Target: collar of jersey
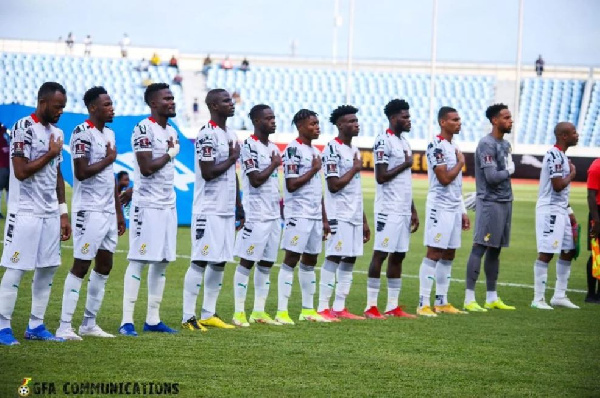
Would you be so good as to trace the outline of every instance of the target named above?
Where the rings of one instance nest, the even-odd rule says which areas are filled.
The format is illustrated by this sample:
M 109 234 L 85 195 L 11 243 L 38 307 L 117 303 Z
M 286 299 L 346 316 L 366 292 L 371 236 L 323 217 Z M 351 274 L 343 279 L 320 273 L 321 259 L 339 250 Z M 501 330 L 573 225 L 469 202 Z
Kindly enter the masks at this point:
M 453 141 L 449 141 L 447 140 L 442 136 L 440 135 L 442 134 L 438 135 L 437 134 L 437 139 L 438 137 L 441 141 L 445 140 L 451 143 Z
M 390 129 L 388 129 L 390 128 L 386 129 L 386 133 L 392 136 L 396 136 L 394 132 Z
M 32 113 L 30 116 L 35 123 L 39 123 L 40 122 L 38 118 L 35 114 L 36 113 Z
M 296 137 L 296 141 L 300 144 L 303 145 L 307 145 L 301 141 L 299 137 L 297 138 Z M 308 145 L 306 146 L 312 147 L 312 145 Z
M 85 122 L 92 128 L 96 128 L 96 127 L 91 120 L 87 119 Z
M 559 147 L 559 146 L 555 144 L 554 147 L 558 149 L 563 153 L 565 152 Z

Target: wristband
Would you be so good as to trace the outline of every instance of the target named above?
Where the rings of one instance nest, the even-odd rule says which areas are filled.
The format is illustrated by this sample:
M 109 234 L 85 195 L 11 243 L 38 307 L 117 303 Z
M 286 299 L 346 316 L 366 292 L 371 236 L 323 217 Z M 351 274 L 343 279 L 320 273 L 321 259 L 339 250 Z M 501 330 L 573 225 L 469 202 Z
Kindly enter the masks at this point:
M 66 203 L 60 203 L 59 206 L 59 210 L 61 215 L 66 214 L 68 214 L 68 207 Z
M 180 146 L 179 144 L 175 144 L 174 147 L 168 149 L 167 153 L 170 157 L 172 159 L 178 154 L 180 150 Z
M 567 209 L 568 215 L 570 215 L 574 214 L 573 210 L 571 206 L 568 206 Z

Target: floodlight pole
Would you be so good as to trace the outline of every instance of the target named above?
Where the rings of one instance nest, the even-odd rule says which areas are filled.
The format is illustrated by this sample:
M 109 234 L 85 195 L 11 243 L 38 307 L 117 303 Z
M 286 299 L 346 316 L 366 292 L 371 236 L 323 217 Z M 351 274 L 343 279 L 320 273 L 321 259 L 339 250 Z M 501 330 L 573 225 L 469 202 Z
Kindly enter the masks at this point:
M 522 53 L 523 27 L 523 0 L 519 0 L 518 27 L 517 55 L 516 66 L 516 78 L 515 87 L 514 108 L 512 112 L 513 118 L 513 124 L 511 138 L 513 148 L 513 152 L 517 143 L 517 139 L 519 124 L 519 108 L 521 84 L 521 75 Z
M 350 0 L 350 10 L 349 23 L 348 44 L 347 67 L 346 95 L 346 103 L 349 104 L 351 95 L 352 71 L 353 44 L 354 30 L 354 18 L 355 4 L 355 0 Z
M 332 63 L 335 64 L 337 63 L 338 51 L 338 30 L 341 25 L 341 17 L 339 14 L 339 0 L 334 0 L 334 4 L 333 27 L 333 31 L 332 54 Z
M 429 94 L 429 116 L 427 121 L 428 127 L 428 141 L 434 138 L 433 126 L 434 111 L 435 85 L 436 61 L 437 45 L 437 22 L 438 0 L 433 0 L 432 23 L 432 30 L 431 53 L 430 81 Z

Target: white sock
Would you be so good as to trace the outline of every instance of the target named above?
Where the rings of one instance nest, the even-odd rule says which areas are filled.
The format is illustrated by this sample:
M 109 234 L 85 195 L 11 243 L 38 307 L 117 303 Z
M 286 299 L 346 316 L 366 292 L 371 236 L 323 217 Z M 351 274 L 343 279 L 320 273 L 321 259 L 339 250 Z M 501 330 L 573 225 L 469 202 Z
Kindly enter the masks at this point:
M 102 275 L 93 270 L 90 275 L 88 283 L 87 294 L 83 321 L 82 326 L 90 328 L 96 325 L 96 318 L 103 301 L 108 275 Z
M 498 298 L 497 291 L 493 290 L 495 291 L 487 291 L 486 294 L 486 303 L 492 303 L 498 300 Z
M 571 270 L 571 261 L 561 260 L 563 259 L 558 259 L 556 263 L 556 281 L 554 297 L 557 298 L 562 298 L 566 297 L 566 292 L 569 278 Z
M 378 301 L 378 296 L 380 288 L 380 282 L 381 284 L 380 278 L 370 278 L 369 276 L 367 283 L 367 306 L 365 311 L 370 309 L 372 307 L 377 307 Z
M 124 279 L 123 309 L 123 312 L 121 325 L 128 323 L 133 324 L 133 316 L 136 300 L 137 302 L 141 279 L 141 275 L 144 264 L 136 261 L 131 261 L 127 267 Z
M 282 263 L 278 277 L 278 311 L 288 311 L 288 302 L 291 295 L 293 283 L 294 275 L 294 269 Z
M 183 301 L 183 314 L 182 323 L 187 322 L 190 318 L 195 317 L 197 298 L 202 284 L 205 268 L 190 262 L 190 265 L 186 273 L 184 278 Z
M 0 330 L 6 328 L 10 328 L 12 316 L 16 302 L 18 293 L 18 288 L 25 271 L 15 269 L 7 268 L 0 282 Z
M 398 307 L 398 301 L 401 289 L 402 278 L 388 278 L 388 298 L 386 308 L 386 312 L 394 309 Z
M 472 303 L 470 302 L 476 301 L 475 295 L 475 291 L 474 290 L 466 289 L 465 292 L 465 304 Z
M 58 266 L 54 266 L 52 267 L 48 267 L 38 268 L 35 270 L 32 284 L 32 300 L 31 313 L 29 323 L 29 328 L 33 329 L 43 324 L 45 314 L 50 296 L 52 283 L 54 275 L 58 268 Z
M 336 269 L 338 268 L 338 264 L 332 261 L 325 259 L 324 265 L 322 267 L 320 273 L 319 298 L 318 312 L 323 311 L 329 308 L 329 302 L 335 286 L 336 274 Z
M 343 311 L 346 307 L 345 301 L 349 293 L 351 287 L 352 281 L 352 275 L 354 264 L 342 261 L 339 265 L 337 271 L 337 282 L 335 294 L 335 299 L 333 305 L 333 311 Z
M 419 272 L 419 284 L 420 286 L 419 291 L 420 295 L 419 300 L 419 308 L 431 305 L 430 298 L 432 288 L 435 277 L 436 271 L 436 262 L 432 260 L 425 257 L 422 261 Z
M 81 287 L 83 280 L 70 272 L 69 272 L 66 278 L 64 285 L 60 323 L 60 329 L 66 330 L 72 327 L 72 320 L 78 301 Z
M 548 263 L 543 262 L 537 259 L 534 264 L 534 301 L 544 300 L 547 281 L 548 269 Z
M 265 312 L 265 303 L 269 292 L 270 282 L 269 278 L 270 276 L 271 267 L 268 267 L 257 265 L 254 272 L 254 287 L 255 291 L 254 304 L 254 311 L 259 312 Z
M 302 309 L 314 309 L 314 296 L 316 289 L 316 274 L 314 270 L 314 266 L 308 266 L 300 262 L 299 265 L 299 280 L 301 289 L 302 297 Z
M 163 296 L 166 280 L 165 272 L 168 263 L 159 262 L 149 263 L 148 278 L 148 300 L 146 322 L 149 325 L 156 325 L 160 323 L 160 318 L 159 311 Z
M 250 273 L 250 269 L 247 268 L 240 265 L 238 265 L 235 272 L 234 277 L 234 297 L 235 313 L 241 312 L 245 312 L 245 304 Z
M 201 319 L 204 320 L 210 318 L 216 314 L 216 304 L 222 285 L 224 274 L 224 266 L 220 266 L 213 264 L 209 264 L 206 269 L 205 274 L 205 278 L 204 295 L 201 314 Z
M 451 276 L 452 264 L 452 260 L 445 260 L 443 259 L 438 261 L 435 268 L 436 282 L 436 300 L 435 304 L 440 306 L 445 305 L 449 302 L 447 298 Z

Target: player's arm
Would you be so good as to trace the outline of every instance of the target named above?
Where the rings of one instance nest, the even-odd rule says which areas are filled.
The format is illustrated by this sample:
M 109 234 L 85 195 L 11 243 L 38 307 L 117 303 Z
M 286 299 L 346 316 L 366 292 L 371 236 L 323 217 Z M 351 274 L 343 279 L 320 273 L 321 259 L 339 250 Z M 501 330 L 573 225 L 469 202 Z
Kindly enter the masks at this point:
M 321 199 L 322 215 L 323 234 L 322 239 L 323 241 L 327 240 L 329 236 L 331 233 L 331 229 L 330 225 L 328 221 L 325 205 L 323 196 Z
M 271 157 L 271 162 L 268 167 L 261 171 L 258 171 L 258 169 L 247 174 L 251 187 L 257 188 L 264 184 L 270 177 L 274 171 L 278 168 L 281 163 L 281 157 L 278 153 L 274 151 Z
M 27 131 L 19 130 L 14 133 L 12 155 L 12 163 L 15 175 L 18 180 L 22 181 L 30 177 L 39 171 L 61 153 L 63 145 L 62 136 L 55 141 L 54 135 L 50 135 L 49 150 L 42 156 L 34 160 L 29 160 L 31 145 L 31 130 Z
M 551 165 L 551 180 L 552 187 L 554 191 L 559 192 L 567 188 L 576 175 L 576 170 L 574 165 L 569 160 L 570 173 L 566 177 L 562 178 L 562 172 L 558 172 L 553 166 L 556 165 Z
M 140 172 L 143 176 L 148 177 L 162 169 L 168 163 L 176 156 L 179 151 L 179 145 L 174 142 L 172 138 L 168 142 L 168 149 L 166 153 L 162 156 L 155 159 L 152 158 L 152 151 L 140 151 L 136 152 L 136 157 L 140 170 Z
M 214 153 L 216 150 L 212 140 L 207 140 L 202 143 L 200 149 L 202 152 L 200 159 L 200 164 L 201 174 L 204 180 L 209 181 L 219 177 L 226 172 L 229 168 L 235 164 L 240 154 L 240 147 L 238 142 L 229 142 L 229 155 L 226 160 L 220 163 L 216 163 L 216 159 Z
M 321 157 L 314 155 L 312 160 L 311 167 L 305 174 L 299 176 L 296 174 L 294 174 L 288 170 L 286 177 L 286 187 L 289 192 L 294 192 L 306 184 L 318 173 L 321 168 L 322 164 Z M 288 168 L 294 167 L 300 167 L 296 164 L 289 164 L 285 166 Z
M 412 201 L 411 204 L 411 233 L 413 233 L 417 231 L 419 227 L 420 224 L 419 219 L 417 212 L 417 211 L 414 205 L 414 201 Z
M 389 170 L 389 159 L 390 151 L 388 147 L 388 143 L 383 138 L 374 145 L 375 165 L 375 172 L 376 182 L 379 184 L 383 184 L 388 182 L 395 178 L 399 174 L 412 166 L 413 162 L 412 156 L 408 156 L 408 152 L 405 152 L 405 162 Z
M 480 156 L 480 164 L 483 169 L 486 182 L 491 185 L 497 185 L 510 178 L 510 173 L 507 169 L 500 170 L 496 160 L 496 148 L 486 144 L 482 145 L 480 143 L 480 146 L 476 152 L 476 156 Z
M 370 234 L 371 232 L 369 227 L 367 218 L 365 213 L 363 211 L 363 243 L 365 243 L 369 241 L 370 239 Z
M 74 173 L 76 178 L 81 181 L 92 177 L 96 175 L 112 164 L 116 160 L 117 154 L 116 146 L 115 148 L 109 143 L 106 147 L 106 157 L 95 163 L 90 163 L 88 157 L 84 156 L 78 156 L 78 145 L 83 145 L 75 142 L 75 154 L 73 158 Z
M 236 208 L 235 217 L 236 221 L 239 221 L 239 225 L 235 229 L 239 231 L 244 225 L 245 223 L 245 212 L 243 208 L 240 191 L 240 189 L 239 179 L 236 173 Z
M 434 164 L 434 172 L 439 182 L 444 186 L 448 185 L 454 181 L 461 171 L 465 163 L 464 153 L 457 150 L 457 164 L 452 168 L 448 170 L 447 164 L 437 165 Z
M 342 189 L 353 179 L 355 175 L 361 171 L 362 167 L 362 160 L 358 156 L 358 154 L 356 154 L 353 160 L 353 164 L 352 168 L 339 178 L 337 171 L 335 174 L 331 173 L 329 168 L 330 164 L 327 162 L 325 166 L 327 175 L 326 174 L 327 187 L 330 192 L 335 193 Z M 338 169 L 339 165 L 336 163 L 334 168 Z
M 61 232 L 61 240 L 65 241 L 69 239 L 71 235 L 71 226 L 69 220 L 67 207 L 66 203 L 65 188 L 64 179 L 61 171 L 60 164 L 57 167 L 57 180 L 56 189 L 57 197 L 61 214 L 60 216 Z
M 126 229 L 126 225 L 125 220 L 123 213 L 120 197 L 118 190 L 118 185 L 115 180 L 114 196 L 115 200 L 115 207 L 117 218 L 117 222 L 118 234 L 119 236 L 123 235 Z

